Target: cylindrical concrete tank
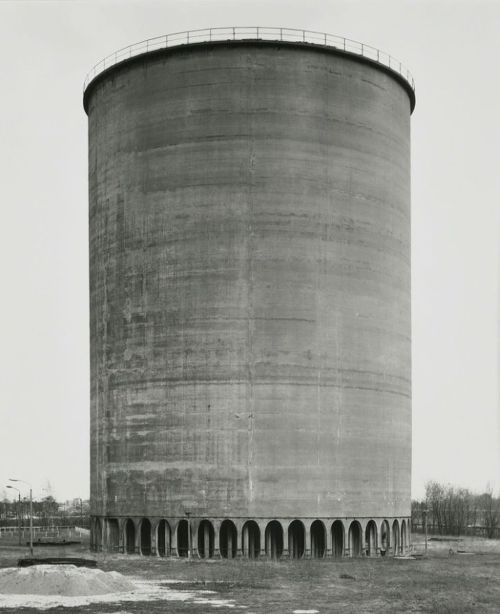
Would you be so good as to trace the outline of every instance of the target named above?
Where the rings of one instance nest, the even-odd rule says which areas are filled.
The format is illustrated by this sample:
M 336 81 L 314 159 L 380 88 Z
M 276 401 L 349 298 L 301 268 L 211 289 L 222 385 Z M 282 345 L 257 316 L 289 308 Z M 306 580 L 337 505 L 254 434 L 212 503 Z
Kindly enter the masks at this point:
M 366 58 L 327 46 L 252 39 L 184 45 L 142 54 L 114 65 L 91 80 L 83 96 L 89 124 L 91 410 L 91 500 L 94 546 L 128 551 L 182 554 L 183 524 L 188 517 L 193 535 L 187 547 L 203 556 L 251 551 L 249 521 L 254 521 L 258 551 L 267 555 L 379 551 L 397 522 L 397 551 L 410 513 L 411 432 L 410 225 L 410 117 L 415 100 L 411 84 L 394 71 Z

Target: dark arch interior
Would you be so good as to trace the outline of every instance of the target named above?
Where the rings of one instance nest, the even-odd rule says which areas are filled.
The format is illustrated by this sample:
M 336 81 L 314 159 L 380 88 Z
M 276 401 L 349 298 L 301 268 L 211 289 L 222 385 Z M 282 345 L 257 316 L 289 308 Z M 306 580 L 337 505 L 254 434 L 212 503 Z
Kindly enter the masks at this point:
M 157 542 L 158 554 L 163 557 L 164 556 L 168 556 L 170 553 L 170 527 L 167 521 L 161 520 L 158 526 L 157 537 Z
M 128 519 L 126 524 L 125 531 L 125 547 L 126 553 L 131 554 L 135 553 L 135 526 L 132 520 Z
M 365 534 L 366 554 L 369 556 L 373 556 L 376 554 L 377 540 L 377 529 L 374 521 L 369 521 L 366 527 Z
M 179 557 L 187 557 L 189 553 L 189 541 L 188 532 L 189 528 L 187 520 L 181 520 L 178 525 L 177 530 L 177 549 Z
M 395 556 L 399 554 L 400 547 L 399 530 L 399 524 L 397 520 L 395 520 L 393 524 L 392 531 L 392 535 L 393 553 Z
M 283 532 L 281 524 L 277 521 L 273 520 L 267 525 L 265 533 L 265 539 L 266 555 L 273 559 L 278 559 L 281 557 L 283 550 Z
M 332 553 L 334 557 L 339 557 L 343 556 L 344 546 L 344 531 L 343 527 L 342 522 L 337 520 L 333 523 L 332 528 Z
M 406 524 L 405 520 L 403 520 L 401 526 L 401 550 L 404 554 L 406 547 L 406 541 L 407 537 L 406 532 Z
M 362 552 L 362 532 L 361 527 L 358 522 L 351 523 L 349 531 L 350 535 L 349 534 L 350 552 L 352 557 L 357 557 L 361 556 Z
M 244 526 L 242 533 L 243 551 L 244 555 L 252 559 L 257 558 L 260 554 L 260 531 L 259 527 L 255 521 L 247 521 Z
M 232 521 L 228 520 L 224 520 L 220 529 L 220 553 L 223 558 L 232 558 L 236 557 L 237 549 L 237 532 L 236 527 Z
M 102 549 L 102 527 L 101 522 L 99 518 L 96 518 L 95 524 L 94 545 L 95 549 L 98 551 Z
M 311 554 L 313 558 L 323 558 L 325 554 L 326 537 L 325 533 L 325 526 L 321 521 L 317 520 L 312 523 L 311 528 Z
M 198 553 L 201 558 L 212 558 L 214 549 L 214 530 L 211 522 L 207 520 L 203 520 L 200 524 L 198 530 Z
M 151 555 L 151 522 L 147 519 L 143 519 L 141 523 L 141 535 L 140 533 L 141 541 L 141 555 Z
M 114 552 L 118 551 L 119 547 L 119 525 L 117 519 L 108 519 L 108 546 L 110 550 Z
M 302 558 L 304 553 L 305 541 L 305 531 L 304 526 L 300 520 L 294 520 L 290 525 L 288 530 L 289 552 L 290 557 L 296 559 Z
M 389 548 L 390 544 L 390 534 L 388 522 L 384 520 L 381 527 L 381 538 L 380 551 L 382 556 L 384 556 Z

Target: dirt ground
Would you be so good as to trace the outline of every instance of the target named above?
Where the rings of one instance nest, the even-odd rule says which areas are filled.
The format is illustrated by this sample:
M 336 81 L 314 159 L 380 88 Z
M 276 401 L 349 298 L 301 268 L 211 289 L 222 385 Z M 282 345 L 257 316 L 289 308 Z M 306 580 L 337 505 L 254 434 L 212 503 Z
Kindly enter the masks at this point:
M 461 541 L 429 541 L 428 557 L 414 559 L 368 558 L 363 559 L 282 561 L 278 562 L 241 560 L 233 561 L 207 561 L 100 554 L 96 556 L 100 568 L 106 571 L 115 570 L 127 576 L 167 587 L 175 599 L 92 604 L 71 608 L 56 607 L 44 611 L 52 613 L 67 611 L 94 614 L 134 614 L 179 613 L 204 614 L 208 612 L 239 610 L 248 614 L 293 613 L 297 611 L 327 613 L 374 613 L 433 612 L 455 614 L 470 612 L 500 613 L 500 541 L 465 538 Z M 84 546 L 78 547 L 36 549 L 36 554 L 51 556 L 91 556 Z M 26 550 L 0 544 L 0 567 L 15 565 L 19 557 L 26 555 Z M 12 609 L 0 608 L 0 614 L 39 612 L 35 608 L 18 608 Z M 421 536 L 413 536 L 415 552 L 422 554 L 424 549 Z M 208 596 L 212 601 L 200 599 L 199 594 Z M 192 593 L 196 596 L 181 600 Z

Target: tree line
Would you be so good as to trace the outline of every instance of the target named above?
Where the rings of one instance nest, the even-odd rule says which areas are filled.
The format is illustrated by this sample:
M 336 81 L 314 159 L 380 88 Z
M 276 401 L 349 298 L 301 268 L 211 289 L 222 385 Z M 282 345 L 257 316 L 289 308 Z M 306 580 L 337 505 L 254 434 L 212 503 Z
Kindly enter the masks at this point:
M 500 498 L 493 495 L 492 489 L 488 487 L 484 493 L 478 494 L 472 492 L 468 489 L 431 481 L 426 484 L 426 493 L 425 500 L 419 501 L 412 501 L 412 530 L 417 531 L 424 530 L 425 517 L 427 516 L 427 525 L 429 533 L 445 535 L 481 535 L 491 538 L 500 537 Z
M 44 526 L 59 525 L 64 526 L 77 523 L 87 526 L 89 522 L 89 502 L 81 499 L 63 503 L 56 501 L 51 495 L 39 500 L 34 499 L 32 503 L 33 515 L 33 522 L 39 526 Z M 24 498 L 20 500 L 10 500 L 5 496 L 0 501 L 0 527 L 9 527 L 24 526 L 28 524 L 30 513 L 30 504 L 28 499 Z

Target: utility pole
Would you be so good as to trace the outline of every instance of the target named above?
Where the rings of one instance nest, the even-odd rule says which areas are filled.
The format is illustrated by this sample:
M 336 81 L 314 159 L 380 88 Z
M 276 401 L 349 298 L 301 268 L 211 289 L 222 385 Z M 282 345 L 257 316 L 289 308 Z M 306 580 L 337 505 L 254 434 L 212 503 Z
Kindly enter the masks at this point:
M 17 479 L 13 479 L 9 478 L 9 481 L 14 482 L 21 482 L 29 486 L 30 490 L 30 555 L 33 556 L 33 518 L 32 495 L 32 488 L 31 484 L 23 480 Z
M 30 554 L 32 558 L 33 556 L 33 510 L 32 493 L 32 489 L 30 486 Z
M 428 545 L 428 529 L 427 518 L 428 510 L 426 507 L 423 511 L 424 520 L 425 540 L 425 555 L 427 555 Z
M 18 530 L 19 546 L 21 546 L 21 500 L 20 491 L 18 491 L 18 501 L 17 510 Z

